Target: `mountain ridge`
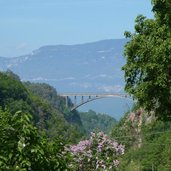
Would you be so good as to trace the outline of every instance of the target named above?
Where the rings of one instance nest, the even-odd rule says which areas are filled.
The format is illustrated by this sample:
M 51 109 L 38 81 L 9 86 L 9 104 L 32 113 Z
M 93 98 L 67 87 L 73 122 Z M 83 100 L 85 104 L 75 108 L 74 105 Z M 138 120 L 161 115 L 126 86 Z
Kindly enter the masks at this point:
M 77 46 L 81 46 L 90 45 L 96 43 L 102 43 L 108 41 L 124 41 L 124 43 L 126 39 L 124 38 L 120 38 L 116 39 L 106 39 L 100 40 L 89 42 L 82 43 L 68 44 L 58 44 L 52 45 L 54 44 L 47 45 L 43 45 L 38 48 L 34 49 L 29 53 L 23 54 L 25 55 L 11 56 L 12 57 L 4 56 L 0 56 L 0 58 L 1 58 L 5 59 L 4 58 L 8 59 L 15 58 L 19 58 L 24 57 L 30 55 L 36 51 L 47 47 L 68 47 Z

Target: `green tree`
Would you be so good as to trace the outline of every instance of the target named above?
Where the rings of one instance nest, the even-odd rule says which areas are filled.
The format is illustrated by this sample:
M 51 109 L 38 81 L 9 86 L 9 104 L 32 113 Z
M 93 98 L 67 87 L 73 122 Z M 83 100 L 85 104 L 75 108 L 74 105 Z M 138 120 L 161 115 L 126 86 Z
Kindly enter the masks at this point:
M 140 14 L 136 19 L 135 29 L 135 33 L 125 32 L 125 36 L 130 39 L 129 40 L 125 47 L 125 55 L 127 59 L 127 63 L 123 67 L 125 74 L 125 79 L 126 83 L 125 90 L 130 94 L 137 100 L 139 105 L 144 107 L 148 111 L 154 111 L 156 115 L 159 119 L 167 120 L 171 120 L 171 112 L 170 108 L 171 104 L 171 11 L 171 0 L 152 0 L 154 16 L 154 19 L 148 19 Z
M 37 171 L 37 170 L 41 171 L 45 171 L 50 170 L 48 171 L 65 170 L 67 167 L 66 162 L 68 157 L 63 155 L 62 153 L 64 150 L 64 146 L 59 140 L 57 141 L 49 142 L 46 136 L 40 133 L 37 128 L 33 126 L 30 120 L 32 115 L 26 114 L 21 113 L 23 112 L 18 112 L 13 115 L 8 112 L 4 112 L 0 110 L 0 167 L 2 171 L 24 171 L 28 170 Z

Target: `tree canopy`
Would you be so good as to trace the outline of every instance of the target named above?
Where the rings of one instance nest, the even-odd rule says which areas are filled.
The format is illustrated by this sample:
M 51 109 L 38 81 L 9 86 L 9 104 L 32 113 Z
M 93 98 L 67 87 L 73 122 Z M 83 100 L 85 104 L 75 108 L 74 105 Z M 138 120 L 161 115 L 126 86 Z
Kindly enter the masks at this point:
M 125 79 L 126 83 L 125 90 L 130 94 L 137 100 L 139 105 L 144 107 L 148 111 L 154 111 L 156 115 L 159 119 L 171 120 L 171 57 L 171 2 L 168 0 L 152 0 L 154 16 L 154 19 L 147 19 L 145 16 L 141 15 L 138 16 L 135 21 L 135 33 L 125 32 L 125 36 L 130 39 L 129 40 L 125 47 L 125 55 L 127 59 L 127 63 L 123 67 L 125 74 Z
M 47 136 L 39 131 L 31 122 L 31 115 L 23 113 L 20 110 L 13 115 L 7 111 L 3 112 L 0 108 L 0 167 L 2 171 L 8 171 L 12 170 L 17 171 L 23 171 L 30 170 L 34 171 L 38 170 L 42 171 L 51 170 L 51 171 L 56 170 L 64 170 L 67 168 L 68 156 L 66 155 L 64 156 L 62 152 L 64 151 L 64 145 L 59 141 L 48 141 Z

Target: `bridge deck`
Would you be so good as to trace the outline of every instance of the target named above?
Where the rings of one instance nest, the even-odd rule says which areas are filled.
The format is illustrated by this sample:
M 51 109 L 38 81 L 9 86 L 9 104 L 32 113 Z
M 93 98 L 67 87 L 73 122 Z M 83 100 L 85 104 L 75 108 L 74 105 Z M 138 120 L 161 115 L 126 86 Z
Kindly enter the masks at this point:
M 112 96 L 110 97 L 116 96 L 120 96 L 125 97 L 129 96 L 126 94 L 112 93 L 61 93 L 58 95 L 66 97 L 67 96 L 92 96 L 105 97 L 109 97 Z

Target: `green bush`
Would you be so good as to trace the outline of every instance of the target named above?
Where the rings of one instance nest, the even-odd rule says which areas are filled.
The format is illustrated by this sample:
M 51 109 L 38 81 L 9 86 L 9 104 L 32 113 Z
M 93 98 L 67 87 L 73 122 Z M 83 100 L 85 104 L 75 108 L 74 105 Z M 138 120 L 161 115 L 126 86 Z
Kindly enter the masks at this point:
M 40 171 L 47 171 L 66 170 L 67 168 L 66 162 L 69 158 L 61 153 L 64 151 L 64 145 L 58 140 L 49 143 L 47 137 L 38 131 L 37 128 L 32 125 L 31 120 L 31 115 L 27 114 L 24 114 L 20 111 L 13 115 L 6 111 L 7 112 L 0 111 L 0 167 L 2 171 L 11 171 L 11 170 L 15 171 L 19 170 L 20 171 L 30 170 L 35 171 L 39 170 Z

